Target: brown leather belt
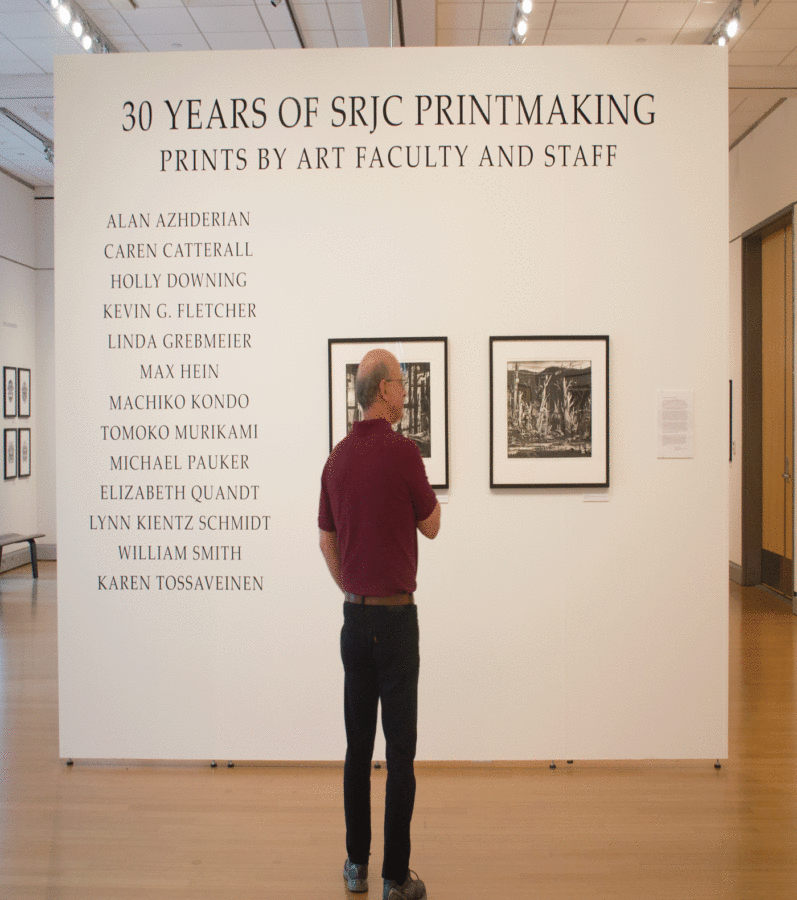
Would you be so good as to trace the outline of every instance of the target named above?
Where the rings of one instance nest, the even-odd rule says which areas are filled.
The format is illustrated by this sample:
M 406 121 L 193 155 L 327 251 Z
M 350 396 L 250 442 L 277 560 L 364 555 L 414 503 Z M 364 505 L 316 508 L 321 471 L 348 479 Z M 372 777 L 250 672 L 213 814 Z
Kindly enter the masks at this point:
M 412 593 L 402 592 L 386 596 L 381 596 L 357 595 L 347 591 L 343 593 L 347 602 L 363 605 L 375 605 L 388 606 L 409 605 L 414 604 L 414 596 Z

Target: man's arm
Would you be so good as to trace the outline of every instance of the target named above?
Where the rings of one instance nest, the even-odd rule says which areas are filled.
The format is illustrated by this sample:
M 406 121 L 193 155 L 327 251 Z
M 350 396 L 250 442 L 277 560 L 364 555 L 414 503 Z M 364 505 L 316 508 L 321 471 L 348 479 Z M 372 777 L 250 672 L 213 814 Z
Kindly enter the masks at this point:
M 340 557 L 336 531 L 329 532 L 319 528 L 320 538 L 320 548 L 330 573 L 340 589 L 344 591 L 340 578 Z
M 430 539 L 434 539 L 437 535 L 439 531 L 441 520 L 441 509 L 438 501 L 429 517 L 417 523 L 417 528 L 424 536 Z

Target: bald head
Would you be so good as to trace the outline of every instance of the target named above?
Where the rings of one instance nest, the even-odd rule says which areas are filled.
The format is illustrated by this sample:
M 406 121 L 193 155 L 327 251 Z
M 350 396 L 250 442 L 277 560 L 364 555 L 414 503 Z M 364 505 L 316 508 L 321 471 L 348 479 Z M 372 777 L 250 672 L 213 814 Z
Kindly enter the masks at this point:
M 364 412 L 368 412 L 381 399 L 380 388 L 383 381 L 400 381 L 402 376 L 401 369 L 397 359 L 392 353 L 383 349 L 375 349 L 368 352 L 363 358 L 358 368 L 355 384 L 355 394 L 357 402 Z

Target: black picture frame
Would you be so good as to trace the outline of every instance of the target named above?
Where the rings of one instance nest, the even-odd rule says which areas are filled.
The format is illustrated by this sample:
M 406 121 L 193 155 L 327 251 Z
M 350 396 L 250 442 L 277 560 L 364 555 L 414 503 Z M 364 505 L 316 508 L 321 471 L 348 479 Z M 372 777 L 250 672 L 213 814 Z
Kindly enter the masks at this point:
M 405 417 L 394 429 L 413 439 L 419 447 L 431 486 L 437 489 L 447 489 L 449 485 L 448 358 L 448 342 L 446 337 L 387 337 L 383 338 L 329 338 L 328 343 L 329 385 L 329 451 L 345 437 L 361 413 L 354 400 L 353 387 L 356 369 L 363 356 L 372 349 L 385 349 L 394 354 L 402 366 L 408 396 L 405 406 Z
M 29 418 L 31 414 L 31 370 L 28 368 L 17 368 L 17 413 L 19 418 Z
M 8 480 L 16 478 L 18 473 L 18 430 L 15 428 L 6 428 L 4 431 L 4 480 Z
M 3 412 L 4 418 L 15 418 L 17 415 L 17 371 L 15 367 L 3 366 Z
M 607 335 L 585 336 L 494 336 L 490 337 L 490 488 L 604 488 L 609 486 L 609 339 Z
M 31 476 L 31 428 L 18 428 L 17 454 L 18 466 L 18 477 L 22 478 Z

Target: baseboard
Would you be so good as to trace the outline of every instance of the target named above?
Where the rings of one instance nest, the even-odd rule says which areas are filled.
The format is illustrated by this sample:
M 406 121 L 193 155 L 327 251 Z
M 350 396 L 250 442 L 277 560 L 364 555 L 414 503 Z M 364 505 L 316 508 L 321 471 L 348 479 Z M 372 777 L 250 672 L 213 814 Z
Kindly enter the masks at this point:
M 38 559 L 41 561 L 53 561 L 57 560 L 57 546 L 55 543 L 49 544 L 41 544 L 37 542 L 36 546 Z
M 744 583 L 742 579 L 742 570 L 741 566 L 733 562 L 729 562 L 729 580 L 738 585 L 743 585 Z

